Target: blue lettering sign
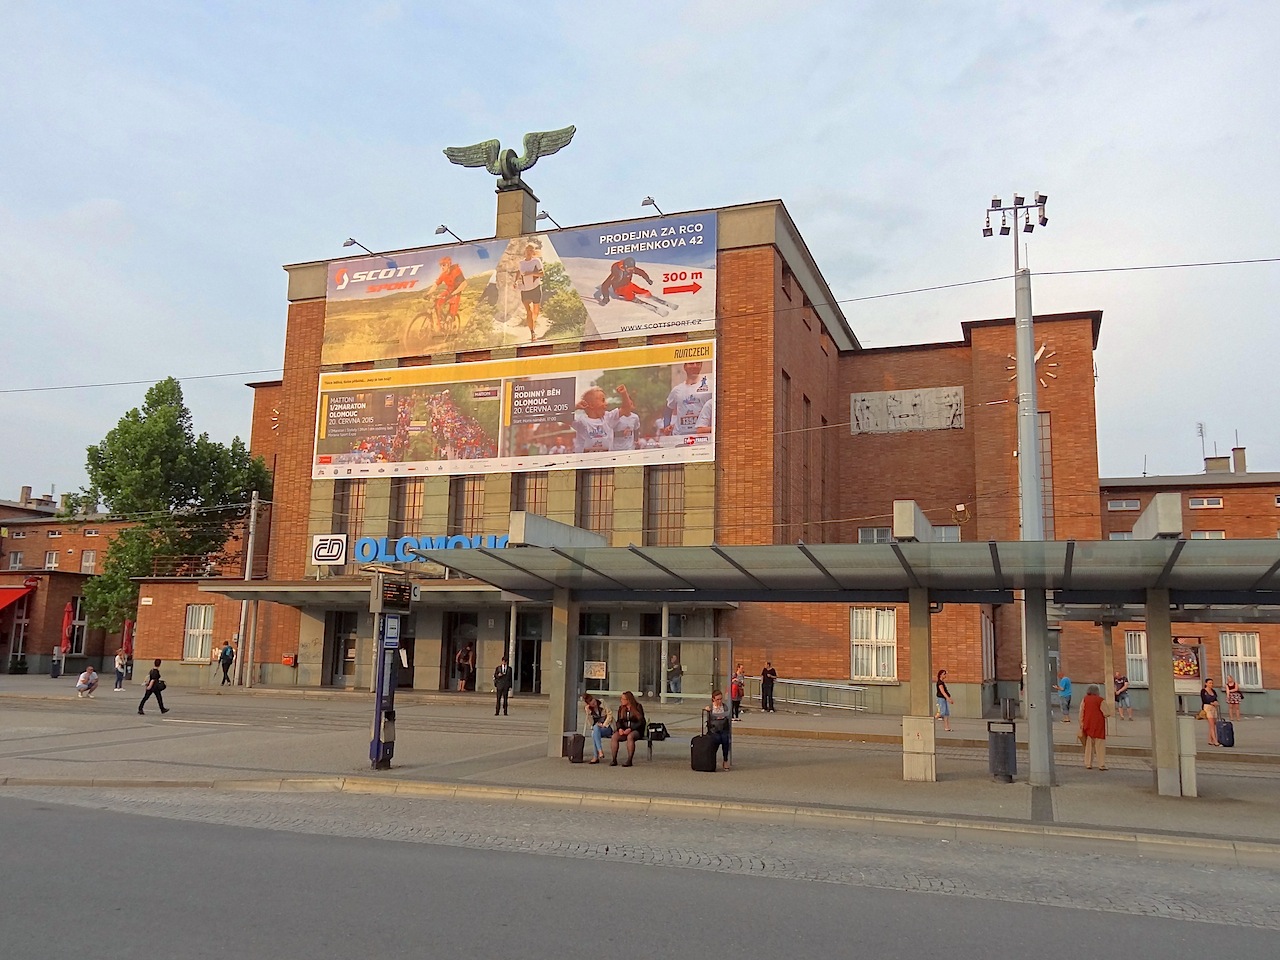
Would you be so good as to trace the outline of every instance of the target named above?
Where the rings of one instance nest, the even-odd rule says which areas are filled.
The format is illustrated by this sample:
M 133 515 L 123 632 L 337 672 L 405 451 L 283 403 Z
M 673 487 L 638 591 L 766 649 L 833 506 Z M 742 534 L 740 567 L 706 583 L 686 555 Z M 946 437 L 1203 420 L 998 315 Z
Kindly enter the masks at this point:
M 509 541 L 508 535 L 492 535 L 460 536 L 406 536 L 393 541 L 388 538 L 361 537 L 357 540 L 354 547 L 354 556 L 357 562 L 405 563 L 418 562 L 418 557 L 412 552 L 419 549 L 474 549 L 481 548 L 496 549 L 506 547 Z

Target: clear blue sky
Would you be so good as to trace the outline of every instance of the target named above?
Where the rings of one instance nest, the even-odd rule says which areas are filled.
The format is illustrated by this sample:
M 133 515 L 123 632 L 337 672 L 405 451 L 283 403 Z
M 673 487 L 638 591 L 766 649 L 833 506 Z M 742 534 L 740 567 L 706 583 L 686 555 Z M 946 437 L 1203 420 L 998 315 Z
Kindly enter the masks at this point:
M 0 295 L 0 389 L 181 377 L 199 429 L 222 441 L 249 433 L 250 379 L 270 378 L 283 360 L 285 263 L 338 256 L 348 235 L 376 250 L 432 243 L 439 222 L 466 238 L 491 234 L 494 202 L 489 176 L 447 164 L 440 149 L 495 137 L 515 147 L 524 132 L 577 124 L 576 141 L 527 175 L 545 208 L 563 225 L 639 217 L 648 194 L 668 213 L 776 197 L 786 203 L 864 345 L 875 346 L 959 338 L 961 321 L 1012 314 L 1011 281 L 884 299 L 853 299 L 1010 273 L 1011 243 L 981 238 L 983 211 L 993 193 L 1046 191 L 1051 225 L 1028 238 L 1031 268 L 1046 271 L 1280 256 L 1276 174 L 1280 5 L 1263 2 L 770 2 L 766 0 L 639 4 L 521 3 L 100 3 L 0 1 L 0 258 L 7 280 Z M 1197 473 L 1202 451 L 1195 424 L 1205 422 L 1210 453 L 1246 444 L 1252 469 L 1280 470 L 1274 311 L 1280 296 L 1280 264 L 1037 277 L 1035 311 L 1104 310 L 1096 366 L 1102 474 Z M 63 492 L 84 484 L 84 452 L 145 394 L 143 386 L 0 393 L 0 499 L 15 499 L 22 484 Z

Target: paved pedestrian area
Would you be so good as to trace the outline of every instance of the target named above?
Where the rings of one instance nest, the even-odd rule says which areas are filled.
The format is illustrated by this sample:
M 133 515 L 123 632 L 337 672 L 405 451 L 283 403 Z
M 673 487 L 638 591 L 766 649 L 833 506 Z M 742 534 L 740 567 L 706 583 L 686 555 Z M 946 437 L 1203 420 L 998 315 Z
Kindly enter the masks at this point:
M 994 831 L 1025 844 L 1115 844 L 1118 848 L 1232 862 L 1280 862 L 1280 720 L 1247 718 L 1237 726 L 1237 749 L 1201 747 L 1198 799 L 1157 797 L 1148 758 L 1150 730 L 1146 719 L 1118 723 L 1105 772 L 1084 770 L 1071 725 L 1056 724 L 1058 785 L 1050 790 L 995 782 L 987 775 L 986 723 L 955 718 L 950 736 L 939 730 L 938 783 L 902 782 L 899 718 L 846 713 L 748 712 L 734 728 L 733 771 L 707 775 L 689 770 L 687 738 L 697 732 L 696 703 L 653 705 L 648 712 L 668 724 L 676 738 L 655 746 L 652 762 L 641 751 L 633 768 L 573 764 L 546 755 L 547 708 L 545 698 L 514 698 L 511 717 L 496 718 L 485 694 L 398 694 L 398 737 L 393 770 L 374 774 L 367 761 L 372 699 L 368 692 L 256 690 L 197 691 L 174 687 L 165 693 L 171 713 L 137 717 L 138 684 L 117 695 L 105 684 L 93 700 L 78 700 L 68 678 L 0 677 L 0 781 L 7 785 L 160 785 L 249 790 L 376 792 L 425 798 L 514 799 L 573 810 L 600 807 L 675 816 L 791 824 L 838 823 L 841 828 L 948 836 Z

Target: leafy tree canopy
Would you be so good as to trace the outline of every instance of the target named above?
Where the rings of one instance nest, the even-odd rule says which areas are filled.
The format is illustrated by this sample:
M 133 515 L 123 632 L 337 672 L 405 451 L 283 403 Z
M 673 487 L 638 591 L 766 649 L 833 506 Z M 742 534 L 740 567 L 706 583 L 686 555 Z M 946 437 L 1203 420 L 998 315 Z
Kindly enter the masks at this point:
M 210 440 L 207 434 L 196 435 L 178 380 L 170 377 L 148 389 L 142 407 L 129 410 L 101 442 L 87 449 L 88 486 L 69 499 L 72 514 L 95 514 L 101 505 L 110 515 L 139 524 L 118 534 L 107 549 L 102 574 L 87 581 L 85 592 L 91 624 L 113 630 L 136 613 L 137 587 L 131 578 L 152 575 L 158 558 L 205 557 L 217 562 L 247 514 L 252 491 L 269 498 L 271 481 L 263 459 L 252 457 L 239 437 L 228 446 Z

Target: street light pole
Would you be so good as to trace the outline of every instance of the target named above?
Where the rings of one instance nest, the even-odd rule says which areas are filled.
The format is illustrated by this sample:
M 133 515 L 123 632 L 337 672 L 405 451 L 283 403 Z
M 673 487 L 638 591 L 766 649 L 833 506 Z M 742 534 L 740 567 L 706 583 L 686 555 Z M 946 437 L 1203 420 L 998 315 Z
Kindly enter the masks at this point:
M 1023 233 L 1033 232 L 1032 211 L 1036 211 L 1039 226 L 1047 226 L 1046 205 L 1047 195 L 1036 193 L 1032 204 L 1016 193 L 1012 205 L 1006 205 L 997 197 L 992 199 L 983 231 L 984 236 L 993 236 L 990 218 L 993 211 L 1001 214 L 1000 235 L 1013 234 L 1015 297 L 1015 361 L 1017 400 L 1018 467 L 1020 502 L 1020 541 L 1042 542 L 1045 536 L 1042 469 L 1038 425 L 1034 335 L 1030 271 L 1020 264 L 1018 225 L 1020 215 L 1024 220 Z M 1051 787 L 1054 779 L 1051 699 L 1049 687 L 1047 595 L 1043 589 L 1024 589 L 1022 610 L 1023 642 L 1022 672 L 1023 700 L 1029 727 L 1030 785 Z M 1007 221 L 1012 213 L 1012 232 Z

